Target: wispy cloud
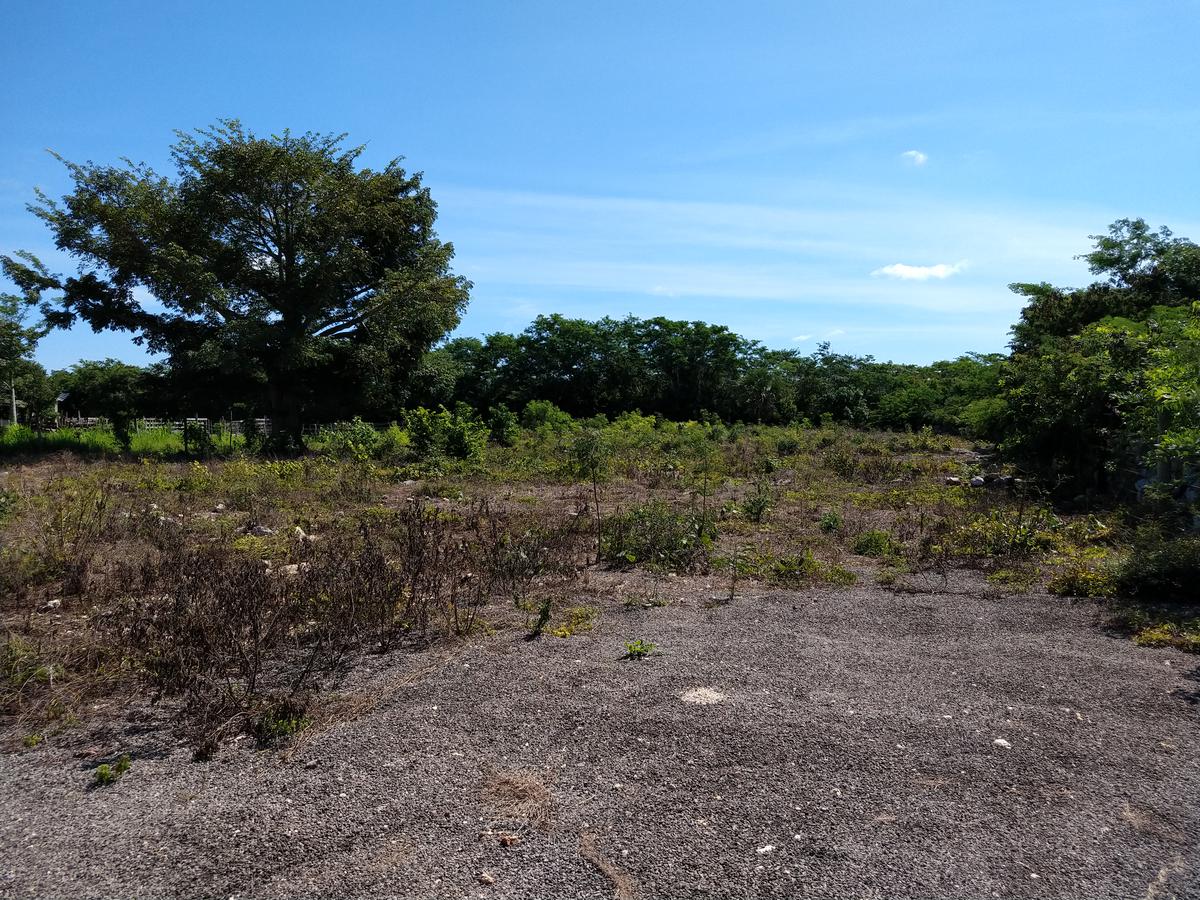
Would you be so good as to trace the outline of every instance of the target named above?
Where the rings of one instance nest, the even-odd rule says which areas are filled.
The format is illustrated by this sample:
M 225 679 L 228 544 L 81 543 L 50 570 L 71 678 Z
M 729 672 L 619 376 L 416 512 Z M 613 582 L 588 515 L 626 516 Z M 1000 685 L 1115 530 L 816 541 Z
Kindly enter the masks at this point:
M 812 334 L 806 334 L 804 335 L 799 335 L 795 336 L 792 340 L 797 343 L 802 343 L 807 341 L 812 338 Z
M 861 117 L 824 122 L 754 133 L 722 142 L 690 155 L 684 162 L 701 163 L 789 152 L 804 148 L 829 147 L 854 143 L 884 134 L 943 122 L 949 115 L 944 112 L 926 112 L 904 115 Z
M 900 263 L 891 264 L 874 270 L 871 274 L 875 276 L 882 276 L 909 281 L 924 281 L 932 279 L 945 279 L 962 271 L 967 265 L 966 260 L 953 264 L 938 264 L 926 266 L 917 266 Z
M 910 165 L 919 167 L 925 165 L 928 161 L 928 155 L 919 150 L 914 149 L 905 151 L 900 156 Z

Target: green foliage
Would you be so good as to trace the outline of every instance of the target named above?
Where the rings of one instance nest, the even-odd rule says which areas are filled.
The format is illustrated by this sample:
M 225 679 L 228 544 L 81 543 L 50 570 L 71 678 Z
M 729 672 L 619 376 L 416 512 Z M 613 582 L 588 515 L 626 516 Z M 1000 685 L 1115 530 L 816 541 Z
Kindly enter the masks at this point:
M 488 426 L 491 440 L 503 447 L 511 447 L 515 445 L 520 436 L 520 421 L 516 414 L 505 404 L 501 403 L 490 408 L 488 412 Z
M 1141 646 L 1158 647 L 1173 647 L 1187 652 L 1200 653 L 1200 620 L 1193 620 L 1185 624 L 1166 622 L 1149 626 L 1139 631 L 1134 637 L 1134 642 Z
M 526 405 L 521 417 L 522 426 L 531 430 L 545 430 L 555 433 L 561 433 L 569 431 L 574 427 L 574 420 L 570 415 L 548 400 L 531 400 Z
M 974 518 L 956 530 L 949 539 L 951 555 L 966 557 L 1027 557 L 1059 547 L 1062 543 L 1058 533 L 1063 523 L 1047 510 L 1038 508 L 1028 511 L 1021 510 L 1015 515 L 1007 515 L 1001 510 L 992 510 L 988 515 Z
M 900 554 L 903 549 L 887 531 L 873 529 L 862 532 L 856 538 L 852 547 L 855 553 L 865 556 L 881 558 Z
M 1200 583 L 1200 536 L 1165 536 L 1152 528 L 1140 532 L 1130 552 L 1116 571 L 1116 589 L 1121 596 L 1160 602 L 1184 602 L 1197 600 L 1197 587 Z
M 318 440 L 323 452 L 335 458 L 350 459 L 362 461 L 377 456 L 381 441 L 381 436 L 374 426 L 357 417 L 349 422 L 342 422 L 323 428 L 318 436 Z
M 254 721 L 252 731 L 260 748 L 276 747 L 284 743 L 308 726 L 310 722 L 306 715 L 305 703 L 299 696 L 268 700 Z
M 1114 571 L 1110 565 L 1092 563 L 1082 559 L 1071 559 L 1057 570 L 1047 582 L 1047 589 L 1050 593 L 1062 596 L 1100 598 L 1113 597 L 1117 590 L 1117 583 Z
M 693 509 L 679 512 L 663 501 L 653 501 L 607 517 L 604 526 L 601 548 L 601 557 L 619 566 L 642 565 L 659 571 L 689 571 L 703 568 L 707 563 L 717 532 L 715 522 Z
M 598 617 L 599 610 L 593 606 L 571 606 L 563 610 L 560 620 L 551 627 L 546 628 L 546 633 L 559 638 L 567 638 L 582 632 L 591 631 Z
M 842 521 L 841 517 L 837 512 L 831 511 L 827 511 L 821 514 L 818 524 L 821 531 L 827 534 L 834 533 L 840 531 L 842 527 Z
M 530 626 L 528 638 L 538 638 L 542 634 L 549 623 L 552 615 L 552 598 L 548 596 L 543 597 L 538 605 L 538 614 Z
M 625 649 L 625 658 L 636 660 L 645 658 L 655 652 L 657 645 L 653 642 L 639 638 L 628 642 L 624 645 Z
M 488 427 L 481 422 L 468 410 L 460 409 L 450 412 L 443 407 L 435 411 L 419 408 L 406 412 L 405 419 L 406 428 L 413 453 L 421 460 L 429 460 L 444 457 L 472 462 L 480 460 L 486 447 L 489 432 Z
M 742 506 L 746 515 L 752 522 L 761 523 L 766 519 L 769 512 L 775 505 L 776 499 L 769 481 L 760 479 L 755 482 L 754 490 L 743 499 Z
M 112 785 L 127 773 L 131 767 L 131 761 L 128 754 L 122 754 L 116 763 L 111 765 L 106 763 L 99 765 L 94 771 L 94 786 L 101 787 Z
M 32 257 L 3 259 L 6 271 L 26 278 L 30 303 L 57 292 L 44 306 L 49 323 L 67 328 L 80 318 L 96 329 L 124 329 L 170 356 L 172 368 L 195 388 L 236 385 L 270 407 L 277 439 L 298 447 L 302 408 L 336 408 L 347 395 L 390 406 L 402 399 L 395 392 L 428 347 L 457 324 L 470 284 L 449 272 L 453 247 L 438 240 L 433 228 L 437 208 L 418 175 L 408 175 L 396 159 L 375 170 L 355 167 L 363 147 L 343 148 L 343 136 L 285 132 L 262 139 L 230 119 L 205 130 L 181 135 L 171 151 L 176 177 L 162 177 L 143 164 L 101 165 L 64 162 L 74 188 L 60 203 L 40 193 L 33 212 L 49 226 L 58 247 L 79 261 L 80 275 L 62 278 L 49 275 Z M 139 288 L 155 302 L 144 303 Z
M 1128 494 L 1143 465 L 1154 465 L 1161 480 L 1200 460 L 1200 306 L 1200 247 L 1187 240 L 1172 238 L 1169 230 L 1152 231 L 1142 219 L 1115 222 L 1106 236 L 1095 236 L 1095 250 L 1086 256 L 1093 273 L 1108 278 L 1079 290 L 1058 289 L 1046 284 L 1018 284 L 1011 287 L 1029 300 L 1014 331 L 1013 352 L 1003 380 L 1001 421 L 992 431 L 1003 439 L 1004 453 L 1062 494 L 1072 496 L 1092 491 Z

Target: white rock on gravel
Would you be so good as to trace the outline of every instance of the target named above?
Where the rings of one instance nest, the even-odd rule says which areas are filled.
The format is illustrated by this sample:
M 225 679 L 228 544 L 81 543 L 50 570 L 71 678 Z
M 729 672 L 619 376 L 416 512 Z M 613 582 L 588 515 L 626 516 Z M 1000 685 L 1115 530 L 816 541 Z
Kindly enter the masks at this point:
M 1010 749 L 1012 746 L 1010 742 L 1005 739 L 1001 738 L 996 738 L 993 742 L 994 745 L 1007 749 Z
M 701 705 L 711 705 L 719 703 L 727 698 L 723 694 L 709 687 L 699 687 L 688 690 L 681 695 L 681 700 L 686 703 Z
M 773 845 L 769 844 L 762 847 L 756 848 L 756 854 L 763 855 L 772 851 L 777 848 Z

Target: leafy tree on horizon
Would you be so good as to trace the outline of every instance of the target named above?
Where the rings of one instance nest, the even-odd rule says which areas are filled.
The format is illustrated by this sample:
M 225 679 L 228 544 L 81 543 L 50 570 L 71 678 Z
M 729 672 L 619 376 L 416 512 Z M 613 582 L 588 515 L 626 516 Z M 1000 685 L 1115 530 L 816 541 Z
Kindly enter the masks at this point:
M 235 120 L 222 120 L 212 128 L 179 135 L 171 151 L 177 174 L 172 180 L 127 159 L 119 167 L 65 162 L 75 189 L 57 202 L 40 192 L 30 209 L 51 228 L 57 247 L 80 261 L 78 276 L 52 277 L 29 253 L 0 257 L 10 278 L 26 284 L 52 326 L 68 327 L 81 319 L 97 330 L 126 330 L 152 351 L 168 354 L 173 368 L 203 377 L 205 372 L 235 377 L 270 410 L 279 444 L 297 446 L 303 412 L 314 403 L 352 394 L 385 406 L 405 396 L 405 382 L 431 345 L 457 325 L 468 298 L 470 283 L 450 272 L 453 248 L 435 234 L 436 205 L 418 173 L 407 174 L 396 158 L 378 171 L 355 167 L 363 147 L 343 147 L 344 135 L 290 134 L 258 138 Z
M 26 319 L 31 308 L 35 306 L 40 296 L 40 291 L 53 282 L 49 274 L 31 254 L 19 252 L 13 257 L 0 257 L 0 270 L 21 290 L 20 294 L 0 294 L 0 374 L 10 423 L 17 424 L 18 388 L 37 343 L 46 331 L 43 327 L 26 325 Z

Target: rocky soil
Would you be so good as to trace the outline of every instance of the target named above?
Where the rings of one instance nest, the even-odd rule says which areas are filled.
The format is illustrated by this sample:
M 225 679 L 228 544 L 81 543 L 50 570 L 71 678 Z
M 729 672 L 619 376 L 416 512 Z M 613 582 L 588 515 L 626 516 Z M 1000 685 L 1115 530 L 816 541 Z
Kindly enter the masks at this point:
M 747 589 L 732 605 L 708 605 L 715 588 L 701 580 L 669 580 L 663 607 L 628 607 L 606 598 L 603 579 L 592 586 L 603 612 L 594 630 L 568 639 L 526 640 L 508 629 L 457 647 L 368 658 L 342 684 L 344 712 L 334 724 L 312 728 L 287 751 L 253 751 L 249 739 L 199 764 L 145 708 L 99 712 L 73 741 L 0 756 L 0 896 L 13 897 L 793 898 L 1200 898 L 1200 668 L 1194 655 L 1138 647 L 1099 628 L 1096 607 L 1041 595 L 999 597 L 965 574 L 916 594 L 874 587 L 794 592 Z M 128 751 L 133 767 L 111 787 L 92 788 L 94 767 Z M 639 637 L 658 646 L 645 660 L 621 659 L 624 643 Z

